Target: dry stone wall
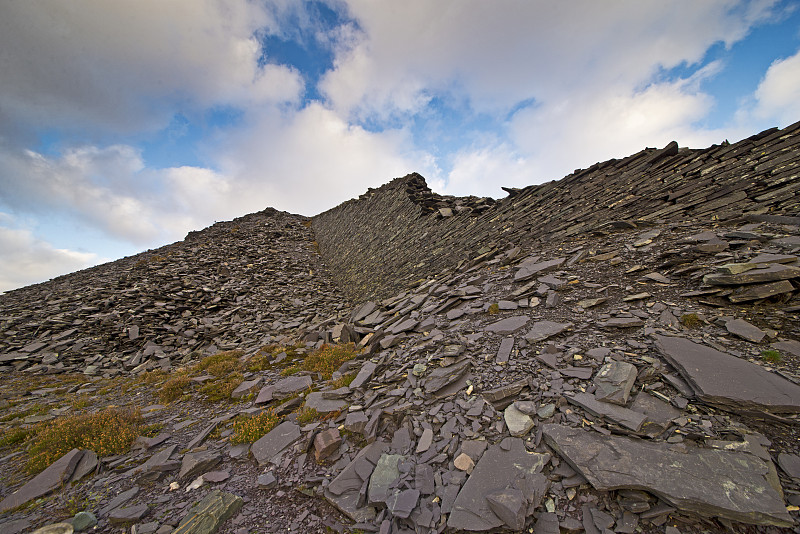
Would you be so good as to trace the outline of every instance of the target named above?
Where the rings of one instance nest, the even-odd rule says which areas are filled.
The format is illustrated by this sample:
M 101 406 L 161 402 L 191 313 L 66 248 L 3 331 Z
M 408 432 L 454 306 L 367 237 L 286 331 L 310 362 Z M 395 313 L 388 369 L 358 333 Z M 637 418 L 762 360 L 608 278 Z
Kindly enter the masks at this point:
M 780 130 L 775 127 L 733 144 L 725 143 L 704 149 L 679 148 L 674 141 L 662 149 L 648 148 L 621 160 L 612 159 L 575 172 L 558 181 L 516 189 L 507 189 L 509 196 L 497 202 L 490 199 L 443 197 L 430 191 L 423 177 L 415 173 L 395 180 L 313 218 L 313 226 L 320 250 L 341 288 L 355 300 L 393 295 L 417 280 L 437 275 L 477 256 L 517 246 L 528 249 L 544 242 L 587 233 L 602 233 L 611 229 L 644 227 L 667 222 L 749 219 L 755 221 L 797 221 L 800 211 L 800 122 Z

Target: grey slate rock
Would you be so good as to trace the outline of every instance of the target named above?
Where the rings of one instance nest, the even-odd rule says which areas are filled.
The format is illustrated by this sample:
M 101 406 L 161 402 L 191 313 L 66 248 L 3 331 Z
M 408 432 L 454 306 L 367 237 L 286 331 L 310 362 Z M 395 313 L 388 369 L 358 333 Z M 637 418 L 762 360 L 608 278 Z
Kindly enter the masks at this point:
M 523 262 L 515 274 L 514 279 L 515 282 L 521 282 L 531 278 L 538 274 L 542 274 L 555 269 L 564 263 L 565 259 L 562 257 L 551 260 L 539 262 Z
M 337 411 L 343 409 L 347 404 L 345 401 L 336 399 L 328 399 L 323 392 L 314 392 L 308 394 L 305 399 L 305 407 L 309 409 L 313 409 L 320 413 L 328 413 Z
M 445 367 L 440 367 L 431 372 L 426 379 L 424 387 L 425 391 L 429 393 L 434 393 L 442 389 L 465 375 L 470 370 L 471 362 L 468 358 L 461 361 Z
M 417 489 L 409 489 L 402 491 L 394 491 L 386 500 L 386 504 L 389 511 L 393 516 L 405 519 L 409 517 L 419 501 L 420 493 Z
M 259 404 L 269 402 L 275 399 L 281 399 L 295 394 L 310 388 L 313 382 L 310 376 L 305 375 L 301 376 L 292 376 L 284 378 L 273 384 L 264 386 L 260 391 L 254 403 Z
M 727 331 L 739 337 L 758 344 L 766 335 L 766 333 L 757 327 L 742 319 L 734 319 L 726 322 L 725 326 Z
M 260 466 L 264 465 L 290 445 L 300 438 L 301 434 L 299 426 L 291 421 L 285 421 L 263 436 L 252 445 L 250 450 L 256 460 Z
M 218 531 L 221 525 L 240 511 L 244 503 L 241 497 L 215 489 L 208 493 L 197 505 L 193 506 L 182 520 L 176 529 L 171 534 L 212 534 Z
M 545 320 L 536 322 L 525 336 L 525 339 L 532 342 L 542 341 L 559 334 L 573 326 L 571 322 L 563 323 L 559 323 Z
M 777 461 L 779 465 L 784 472 L 797 481 L 800 481 L 800 455 L 784 453 L 783 452 L 778 455 Z
M 594 432 L 553 424 L 543 426 L 543 436 L 548 445 L 584 476 L 596 490 L 607 491 L 628 488 L 645 490 L 656 495 L 682 511 L 759 525 L 792 526 L 794 522 L 787 512 L 779 489 L 773 487 L 768 480 L 768 466 L 764 461 L 751 454 L 713 449 L 688 448 L 685 452 L 674 452 L 667 444 L 616 436 L 603 436 Z
M 684 338 L 655 335 L 656 345 L 661 353 L 678 371 L 689 384 L 701 400 L 727 410 L 737 412 L 753 410 L 781 413 L 800 413 L 800 386 L 766 370 L 758 365 Z
M 79 532 L 86 530 L 93 527 L 98 523 L 97 519 L 93 513 L 89 511 L 81 511 L 76 514 L 70 521 L 70 522 L 73 527 L 74 531 Z
M 529 318 L 526 316 L 512 316 L 492 323 L 484 327 L 484 331 L 501 334 L 512 334 L 525 326 L 529 322 Z
M 140 504 L 127 507 L 122 507 L 116 508 L 109 513 L 109 521 L 113 524 L 118 524 L 136 522 L 147 516 L 149 512 L 149 507 L 145 504 Z
M 518 438 L 509 438 L 501 444 L 491 445 L 483 455 L 465 484 L 458 494 L 447 522 L 448 528 L 475 531 L 487 531 L 501 526 L 505 523 L 493 513 L 485 496 L 513 485 L 518 478 L 540 472 L 549 459 L 549 455 L 528 452 L 522 440 Z
M 209 470 L 218 464 L 222 459 L 222 455 L 213 451 L 202 451 L 195 453 L 189 453 L 185 454 L 182 460 L 181 468 L 178 477 L 180 479 L 193 478 Z
M 375 518 L 376 513 L 374 507 L 362 503 L 360 491 L 366 481 L 369 480 L 376 464 L 383 453 L 389 448 L 385 442 L 376 441 L 363 448 L 349 464 L 331 482 L 325 491 L 325 496 L 327 500 L 351 519 L 356 522 L 368 522 Z
M 637 368 L 632 364 L 622 361 L 614 360 L 602 366 L 595 376 L 594 383 L 597 388 L 595 395 L 599 401 L 600 400 L 624 406 L 628 401 L 632 387 L 637 377 Z
M 361 367 L 358 373 L 354 379 L 351 383 L 349 387 L 352 389 L 358 389 L 363 387 L 371 379 L 377 368 L 377 364 L 371 361 L 366 361 Z
M 712 285 L 738 285 L 769 282 L 773 282 L 800 277 L 800 268 L 790 266 L 781 264 L 769 264 L 765 269 L 755 269 L 733 275 L 719 274 L 705 275 L 703 282 Z
M 568 401 L 585 409 L 594 415 L 603 417 L 619 424 L 635 432 L 639 431 L 646 418 L 643 414 L 614 404 L 610 404 L 599 400 L 593 395 L 585 393 L 580 393 L 572 397 L 567 397 Z
M 505 523 L 508 528 L 518 531 L 524 529 L 527 509 L 527 505 L 525 497 L 521 491 L 515 488 L 502 488 L 486 495 L 486 499 L 492 512 Z
M 76 467 L 84 454 L 84 450 L 72 449 L 19 489 L 0 502 L 0 514 L 22 505 L 29 501 L 51 493 L 61 487 L 69 481 Z
M 504 411 L 504 420 L 511 435 L 515 437 L 521 437 L 527 434 L 534 426 L 534 422 L 532 418 L 516 408 L 512 402 Z
M 369 480 L 368 493 L 368 500 L 369 504 L 373 505 L 385 502 L 390 495 L 390 490 L 389 486 L 400 476 L 400 472 L 398 468 L 398 462 L 405 460 L 406 456 L 395 454 L 382 454 L 375 467 Z
M 780 294 L 791 293 L 795 290 L 793 284 L 787 280 L 762 284 L 754 284 L 740 287 L 736 289 L 727 298 L 734 303 L 748 302 L 771 297 Z

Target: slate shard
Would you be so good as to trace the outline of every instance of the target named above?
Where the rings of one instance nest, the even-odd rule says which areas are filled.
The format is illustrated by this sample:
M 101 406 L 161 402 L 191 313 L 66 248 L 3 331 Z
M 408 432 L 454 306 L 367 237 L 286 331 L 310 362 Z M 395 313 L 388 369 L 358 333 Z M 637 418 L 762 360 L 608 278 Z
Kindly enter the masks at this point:
M 32 500 L 49 494 L 68 483 L 76 467 L 84 454 L 84 450 L 72 449 L 19 489 L 0 502 L 0 514 L 22 505 Z
M 301 437 L 299 426 L 290 421 L 285 421 L 258 440 L 251 447 L 251 452 L 259 465 L 265 465 L 272 459 L 292 443 Z
M 218 531 L 222 524 L 239 512 L 244 503 L 242 498 L 233 494 L 223 492 L 219 490 L 212 490 L 202 501 L 193 507 L 189 511 L 172 534 L 212 534 Z
M 777 413 L 800 413 L 800 386 L 764 369 L 758 365 L 681 337 L 655 335 L 656 345 L 661 353 L 689 384 L 700 400 L 732 412 L 763 411 Z
M 447 522 L 448 528 L 475 531 L 485 531 L 500 527 L 505 523 L 492 510 L 486 496 L 512 486 L 518 478 L 539 473 L 549 459 L 549 455 L 528 452 L 522 440 L 517 438 L 509 438 L 503 442 L 507 449 L 500 445 L 491 445 L 480 459 L 466 483 L 458 494 Z
M 786 510 L 780 490 L 772 486 L 768 477 L 769 465 L 759 457 L 743 452 L 689 447 L 685 452 L 676 452 L 670 449 L 668 444 L 615 436 L 603 436 L 595 432 L 554 424 L 543 426 L 543 435 L 546 442 L 597 490 L 638 489 L 655 494 L 680 510 L 710 517 L 715 517 L 757 525 L 793 526 L 794 522 Z

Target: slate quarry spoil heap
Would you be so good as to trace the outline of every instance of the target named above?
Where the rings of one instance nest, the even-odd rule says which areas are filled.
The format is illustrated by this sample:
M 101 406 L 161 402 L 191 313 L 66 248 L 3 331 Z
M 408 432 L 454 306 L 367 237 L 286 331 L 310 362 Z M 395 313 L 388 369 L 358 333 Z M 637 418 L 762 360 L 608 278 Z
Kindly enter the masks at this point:
M 673 144 L 579 170 L 558 182 L 510 190 L 504 200 L 444 197 L 431 193 L 420 175 L 405 176 L 311 219 L 269 210 L 193 232 L 182 242 L 0 296 L 1 435 L 0 463 L 0 532 L 14 534 L 65 521 L 64 529 L 100 532 L 445 532 L 798 532 L 800 475 L 800 123 L 781 130 L 769 130 L 737 143 L 690 151 Z M 147 426 L 129 449 L 103 457 L 84 444 L 72 446 L 37 474 L 24 469 L 41 428 L 115 406 L 137 408 Z M 241 440 L 242 431 L 269 417 L 269 428 Z M 314 367 L 329 354 L 349 354 L 333 366 Z M 226 376 L 227 390 L 208 389 Z M 181 378 L 179 395 L 165 396 Z

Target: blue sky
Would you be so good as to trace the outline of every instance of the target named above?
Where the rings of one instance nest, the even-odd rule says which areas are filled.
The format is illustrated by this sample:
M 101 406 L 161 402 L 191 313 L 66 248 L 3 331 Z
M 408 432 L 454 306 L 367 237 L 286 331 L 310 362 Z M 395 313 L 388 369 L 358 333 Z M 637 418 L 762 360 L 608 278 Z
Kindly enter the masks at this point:
M 561 178 L 572 170 L 675 140 L 682 146 L 703 147 L 725 140 L 735 141 L 772 126 L 784 127 L 800 119 L 800 6 L 797 1 L 753 0 L 571 2 L 447 0 L 370 1 L 229 0 L 6 2 L 0 4 L 0 239 L 0 292 L 182 239 L 188 231 L 269 207 L 312 216 L 408 172 L 421 172 L 434 190 L 446 194 L 503 197 L 501 186 L 520 187 Z

